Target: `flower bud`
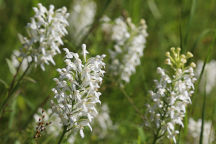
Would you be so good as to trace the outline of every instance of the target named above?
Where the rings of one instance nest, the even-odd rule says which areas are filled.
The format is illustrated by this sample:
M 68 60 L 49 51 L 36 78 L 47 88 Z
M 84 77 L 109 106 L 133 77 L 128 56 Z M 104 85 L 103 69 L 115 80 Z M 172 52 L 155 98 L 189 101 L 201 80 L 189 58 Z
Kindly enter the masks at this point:
M 197 65 L 193 62 L 189 65 L 191 65 L 191 67 L 195 68 L 196 66 Z
M 170 57 L 170 52 L 166 52 L 166 56 L 169 57 Z
M 193 54 L 191 52 L 187 52 L 187 58 L 189 58 L 193 57 Z
M 171 61 L 168 57 L 165 61 L 165 64 L 170 65 L 172 65 Z

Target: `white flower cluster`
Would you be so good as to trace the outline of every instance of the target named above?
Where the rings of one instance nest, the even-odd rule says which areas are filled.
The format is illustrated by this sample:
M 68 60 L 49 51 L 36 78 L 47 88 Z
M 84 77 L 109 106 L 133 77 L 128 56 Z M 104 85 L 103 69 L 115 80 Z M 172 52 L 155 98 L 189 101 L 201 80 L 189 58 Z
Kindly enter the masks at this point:
M 194 144 L 195 144 L 199 143 L 200 137 L 201 128 L 202 122 L 200 118 L 198 121 L 193 120 L 195 119 L 190 118 L 189 121 L 188 127 L 189 131 L 189 134 L 193 137 L 194 141 Z M 209 144 L 213 142 L 214 141 L 214 137 L 215 135 L 213 127 L 211 121 L 205 121 L 204 123 L 203 138 L 203 144 Z
M 33 9 L 35 13 L 35 16 L 31 18 L 31 23 L 28 23 L 27 28 L 28 37 L 24 37 L 21 35 L 19 35 L 20 40 L 23 46 L 22 51 L 22 53 L 23 57 L 30 56 L 31 56 L 36 65 L 40 65 L 41 69 L 45 70 L 44 64 L 48 64 L 51 62 L 54 66 L 55 64 L 55 60 L 54 62 L 53 58 L 56 54 L 61 52 L 59 48 L 60 45 L 63 45 L 62 37 L 67 34 L 66 26 L 68 25 L 67 19 L 69 15 L 67 11 L 66 7 L 61 8 L 54 11 L 54 6 L 50 4 L 50 7 L 48 11 L 43 5 L 39 3 L 37 7 L 39 8 L 35 7 Z
M 128 18 L 125 20 L 122 18 L 117 18 L 112 26 L 108 24 L 102 26 L 106 28 L 111 28 L 111 39 L 115 42 L 114 49 L 115 50 L 110 50 L 111 63 L 110 68 L 110 69 L 113 74 L 113 75 L 117 76 L 122 80 L 127 83 L 130 81 L 130 77 L 136 70 L 136 66 L 140 65 L 140 57 L 143 56 L 143 52 L 145 47 L 146 39 L 148 35 L 146 30 L 147 26 L 144 19 L 141 19 L 140 24 L 139 26 L 135 26 L 132 22 L 130 18 Z M 105 22 L 109 22 L 108 18 Z
M 78 44 L 80 43 L 82 39 L 86 34 L 89 30 L 90 27 L 94 20 L 96 12 L 97 5 L 96 4 L 94 1 L 95 0 L 75 0 L 73 3 L 68 21 L 69 21 L 70 25 L 69 30 L 70 35 L 75 43 Z
M 180 132 L 174 127 L 177 125 L 184 126 L 182 121 L 185 115 L 186 110 L 186 106 L 191 103 L 190 97 L 194 92 L 194 83 L 196 79 L 194 75 L 194 68 L 196 64 L 192 63 L 188 66 L 185 66 L 187 62 L 187 59 L 193 57 L 193 56 L 189 51 L 186 56 L 180 53 L 180 48 L 176 49 L 171 47 L 172 55 L 168 51 L 166 54 L 168 58 L 166 61 L 167 64 L 171 66 L 171 71 L 166 71 L 159 67 L 157 70 L 161 77 L 159 81 L 155 80 L 156 84 L 156 89 L 153 91 L 149 91 L 152 98 L 153 104 L 148 106 L 147 111 L 149 120 L 146 124 L 154 129 L 154 133 L 157 137 L 161 137 L 163 135 L 167 135 L 168 138 L 172 139 L 176 143 L 175 135 Z
M 80 59 L 78 54 L 71 52 L 66 48 L 64 48 L 66 55 L 65 63 L 67 64 L 66 68 L 58 69 L 57 70 L 60 74 L 59 78 L 54 78 L 57 84 L 56 88 L 53 88 L 54 95 L 54 101 L 51 101 L 53 107 L 53 111 L 58 114 L 62 121 L 64 126 L 66 126 L 70 129 L 79 129 L 81 137 L 84 137 L 84 133 L 83 130 L 86 125 L 91 129 L 90 123 L 92 122 L 93 118 L 97 115 L 96 104 L 101 102 L 99 98 L 101 94 L 98 90 L 102 82 L 105 71 L 102 69 L 105 67 L 105 63 L 103 61 L 105 55 L 93 57 L 86 60 L 86 54 L 88 53 L 86 49 L 86 45 L 84 44 L 82 45 L 83 51 L 84 62 Z
M 114 125 L 110 117 L 109 112 L 109 108 L 107 104 L 103 104 L 100 111 L 99 110 L 99 114 L 95 117 L 94 122 L 94 126 L 95 128 L 93 132 L 93 135 L 97 136 L 101 139 L 103 139 L 109 135 L 109 131 L 114 130 L 117 128 L 117 125 Z
M 200 86 L 200 90 L 203 91 L 205 90 L 203 89 L 206 89 L 206 93 L 209 94 L 216 85 L 216 60 L 214 60 L 210 61 L 210 62 L 206 64 L 203 75 L 201 81 Z M 198 78 L 200 76 L 203 65 L 204 64 L 203 61 L 198 61 L 197 65 L 196 74 Z

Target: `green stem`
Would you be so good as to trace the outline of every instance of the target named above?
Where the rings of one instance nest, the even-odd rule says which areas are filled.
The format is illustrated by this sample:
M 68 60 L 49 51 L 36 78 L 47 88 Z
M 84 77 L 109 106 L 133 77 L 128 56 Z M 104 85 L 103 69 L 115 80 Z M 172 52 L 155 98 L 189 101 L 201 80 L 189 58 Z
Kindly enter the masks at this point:
M 122 92 L 127 99 L 128 100 L 135 110 L 144 121 L 145 119 L 143 116 L 143 115 L 137 107 L 134 102 L 133 99 L 129 98 L 131 97 L 129 96 L 128 95 L 124 89 L 125 88 L 120 87 L 122 88 L 120 88 Z
M 63 131 L 60 138 L 58 142 L 58 144 L 62 144 L 61 143 L 63 139 L 65 134 L 66 134 L 67 130 L 67 126 L 64 126 L 63 129 Z
M 13 79 L 8 90 L 8 96 L 6 97 L 9 97 L 11 91 L 14 85 L 15 81 L 16 78 L 18 74 L 20 69 L 23 62 L 23 59 L 19 64 L 19 65 L 15 74 L 13 77 Z
M 158 128 L 156 134 L 154 135 L 154 139 L 152 144 L 156 144 L 157 141 L 159 137 L 158 135 L 159 135 L 160 128 Z
M 198 87 L 202 79 L 204 72 L 206 64 L 209 62 L 212 52 L 213 54 L 213 49 L 215 45 L 216 41 L 216 32 L 215 30 L 214 40 L 211 46 L 211 47 L 208 48 L 208 53 L 204 61 L 204 63 L 202 67 L 202 69 L 196 84 L 195 87 L 195 91 L 193 95 L 196 95 L 199 89 Z M 190 114 L 193 114 L 194 109 L 191 109 L 196 106 L 193 106 L 190 110 Z M 192 101 L 194 101 L 194 96 L 192 96 Z
M 205 87 L 204 93 L 204 97 L 202 111 L 202 122 L 200 135 L 200 139 L 199 143 L 202 144 L 203 142 L 203 132 L 204 128 L 205 114 L 206 100 L 206 89 Z M 205 86 L 206 88 L 206 83 Z
M 18 87 L 24 76 L 25 76 L 29 69 L 32 63 L 33 62 L 29 63 L 28 67 L 26 69 L 17 81 L 16 85 L 11 87 L 10 89 L 11 89 L 8 93 L 8 97 L 6 99 L 3 103 L 0 110 L 0 116 L 3 111 L 4 111 L 5 107 L 12 96 L 15 91 Z M 15 83 L 15 79 L 14 82 L 12 83 Z
M 177 144 L 180 144 L 181 134 L 182 126 L 180 126 L 179 131 L 178 139 L 177 140 Z
M 18 87 L 21 82 L 28 71 L 30 69 L 31 65 L 33 62 L 29 63 L 28 67 L 26 69 L 22 75 L 21 75 L 13 89 L 12 88 L 11 95 L 12 95 Z

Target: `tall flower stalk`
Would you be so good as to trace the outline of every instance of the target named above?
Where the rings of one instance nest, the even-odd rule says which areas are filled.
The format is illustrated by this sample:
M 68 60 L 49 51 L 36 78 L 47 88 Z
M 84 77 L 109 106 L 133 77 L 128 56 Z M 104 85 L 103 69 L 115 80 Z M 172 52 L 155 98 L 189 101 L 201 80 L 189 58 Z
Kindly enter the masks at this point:
M 171 48 L 171 53 L 169 52 L 166 53 L 167 58 L 165 62 L 168 66 L 166 70 L 159 67 L 158 66 L 157 71 L 160 76 L 160 80 L 155 80 L 156 86 L 154 90 L 149 92 L 152 98 L 152 104 L 147 106 L 147 116 L 148 120 L 146 123 L 146 125 L 152 128 L 154 135 L 154 139 L 153 143 L 155 143 L 161 138 L 165 136 L 170 139 L 176 144 L 176 140 L 175 136 L 180 133 L 177 129 L 177 125 L 184 127 L 183 120 L 185 116 L 186 110 L 187 105 L 192 103 L 191 102 L 190 96 L 194 93 L 194 84 L 196 80 L 194 73 L 194 69 L 196 65 L 192 62 L 193 63 L 188 64 L 188 59 L 194 56 L 189 52 L 185 55 L 180 53 L 181 49 L 179 48 Z
M 83 130 L 85 126 L 89 127 L 91 131 L 92 129 L 90 124 L 93 119 L 98 113 L 96 108 L 96 104 L 101 102 L 99 98 L 101 94 L 98 90 L 102 82 L 105 71 L 102 69 L 105 67 L 105 63 L 103 61 L 105 55 L 103 55 L 89 58 L 88 60 L 85 55 L 88 54 L 85 43 L 82 45 L 83 53 L 83 62 L 77 53 L 70 52 L 67 48 L 63 48 L 66 53 L 65 59 L 66 67 L 67 68 L 57 69 L 60 76 L 58 78 L 54 78 L 54 81 L 56 81 L 57 87 L 52 89 L 54 93 L 54 99 L 51 101 L 53 112 L 57 113 L 61 119 L 64 129 L 63 134 L 71 130 L 79 130 L 81 137 L 84 137 L 84 133 Z

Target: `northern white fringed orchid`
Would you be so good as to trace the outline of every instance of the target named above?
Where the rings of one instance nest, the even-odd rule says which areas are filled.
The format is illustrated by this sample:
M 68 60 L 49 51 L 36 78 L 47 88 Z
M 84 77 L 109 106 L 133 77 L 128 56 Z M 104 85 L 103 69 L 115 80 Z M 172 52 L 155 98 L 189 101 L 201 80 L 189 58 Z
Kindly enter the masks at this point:
M 61 8 L 56 10 L 54 10 L 54 5 L 50 5 L 49 10 L 45 7 L 40 3 L 39 2 L 38 7 L 33 8 L 35 15 L 31 18 L 31 22 L 27 24 L 27 28 L 26 26 L 28 36 L 25 37 L 20 34 L 19 35 L 20 42 L 21 42 L 23 46 L 21 50 L 21 56 L 24 57 L 31 57 L 31 58 L 34 62 L 36 66 L 40 64 L 41 69 L 45 71 L 45 66 L 43 65 L 51 63 L 55 66 L 55 62 L 53 58 L 53 57 L 59 53 L 61 53 L 59 46 L 64 44 L 62 38 L 62 37 L 68 33 L 65 27 L 69 25 L 67 19 L 69 15 L 67 11 L 66 7 Z
M 130 79 L 130 77 L 136 70 L 136 66 L 140 65 L 141 62 L 140 59 L 143 55 L 146 42 L 146 38 L 148 35 L 146 29 L 147 31 L 147 26 L 144 19 L 140 19 L 140 25 L 138 26 L 134 25 L 131 20 L 132 19 L 128 18 L 125 20 L 122 18 L 117 18 L 114 22 L 114 24 L 110 23 L 110 19 L 106 17 L 102 20 L 105 22 L 102 27 L 105 32 L 109 32 L 110 34 L 111 40 L 113 40 L 115 44 L 113 50 L 110 50 L 111 63 L 109 66 L 110 71 L 113 75 L 118 77 L 118 79 L 122 82 L 119 83 L 123 84 L 123 80 L 124 82 L 129 83 Z
M 169 52 L 166 53 L 167 58 L 165 62 L 169 67 L 169 69 L 163 69 L 158 66 L 157 71 L 160 76 L 160 80 L 155 80 L 156 86 L 154 90 L 149 92 L 152 98 L 152 104 L 147 105 L 147 116 L 148 120 L 145 124 L 153 130 L 155 143 L 160 137 L 166 136 L 170 139 L 172 139 L 176 144 L 176 140 L 175 136 L 180 133 L 179 132 L 175 125 L 179 125 L 184 127 L 183 120 L 185 116 L 186 110 L 187 105 L 192 103 L 191 102 L 190 96 L 194 93 L 194 84 L 196 80 L 194 73 L 194 69 L 196 65 L 192 62 L 193 63 L 188 64 L 187 60 L 194 56 L 189 52 L 185 55 L 180 53 L 182 49 L 178 48 L 171 48 L 171 53 Z
M 54 81 L 56 81 L 56 87 L 52 89 L 54 93 L 54 100 L 51 101 L 53 111 L 58 114 L 62 121 L 63 125 L 67 127 L 67 129 L 79 129 L 81 137 L 84 137 L 84 133 L 83 130 L 86 125 L 92 130 L 90 123 L 91 123 L 93 119 L 98 113 L 96 106 L 97 103 L 101 103 L 100 98 L 99 100 L 101 94 L 98 90 L 102 82 L 105 71 L 104 70 L 105 64 L 103 61 L 105 55 L 98 55 L 95 57 L 87 58 L 86 55 L 88 52 L 85 44 L 82 45 L 83 53 L 83 61 L 77 53 L 70 52 L 67 48 L 63 48 L 66 53 L 65 59 L 66 67 L 67 68 L 57 69 L 59 74 L 59 78 L 54 78 Z

